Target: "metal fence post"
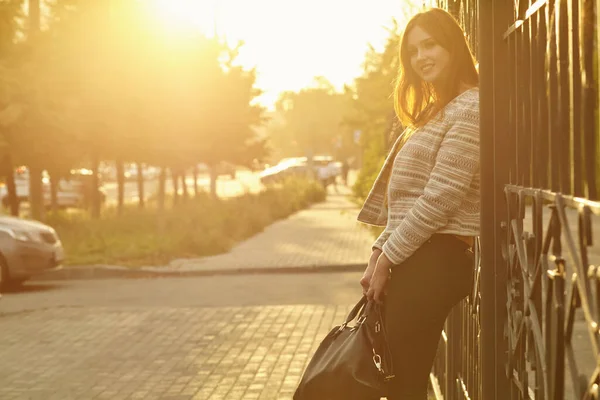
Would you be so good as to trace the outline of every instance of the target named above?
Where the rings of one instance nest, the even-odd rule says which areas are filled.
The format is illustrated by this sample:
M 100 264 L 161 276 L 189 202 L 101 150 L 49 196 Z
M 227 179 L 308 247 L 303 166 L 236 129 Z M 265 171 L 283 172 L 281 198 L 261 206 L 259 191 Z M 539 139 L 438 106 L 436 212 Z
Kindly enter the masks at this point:
M 500 223 L 505 211 L 503 188 L 508 181 L 508 170 L 503 152 L 506 148 L 507 135 L 501 120 L 507 121 L 507 105 L 500 103 L 507 98 L 505 86 L 498 81 L 507 77 L 506 55 L 506 46 L 503 41 L 504 23 L 506 14 L 513 9 L 510 2 L 495 0 L 479 0 L 479 36 L 481 135 L 480 140 L 481 156 L 481 301 L 482 381 L 482 395 L 484 400 L 509 400 L 504 369 L 505 351 L 504 337 L 505 305 L 505 288 L 506 274 L 501 249 L 502 230 Z

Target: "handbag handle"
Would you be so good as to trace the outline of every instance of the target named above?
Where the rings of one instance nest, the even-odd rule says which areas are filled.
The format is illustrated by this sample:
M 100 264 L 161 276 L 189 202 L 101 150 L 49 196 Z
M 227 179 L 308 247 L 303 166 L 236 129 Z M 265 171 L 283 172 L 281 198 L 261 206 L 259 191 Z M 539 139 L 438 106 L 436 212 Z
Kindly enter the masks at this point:
M 363 295 L 363 296 L 359 301 L 353 308 L 348 315 L 345 321 L 341 326 L 345 326 L 355 319 L 356 317 L 363 308 L 367 302 L 367 297 Z

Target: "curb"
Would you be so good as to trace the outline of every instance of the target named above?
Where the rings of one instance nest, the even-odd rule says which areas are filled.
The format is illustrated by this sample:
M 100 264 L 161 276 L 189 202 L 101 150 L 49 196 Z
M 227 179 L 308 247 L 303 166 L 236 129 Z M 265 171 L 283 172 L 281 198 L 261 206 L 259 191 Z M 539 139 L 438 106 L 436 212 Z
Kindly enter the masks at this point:
M 362 272 L 366 267 L 366 263 L 357 264 L 293 266 L 279 267 L 237 267 L 233 268 L 185 270 L 168 270 L 169 267 L 149 269 L 138 269 L 123 267 L 100 266 L 80 267 L 67 267 L 53 271 L 49 271 L 32 277 L 30 281 L 71 280 L 120 279 L 158 278 L 173 277 L 189 277 L 212 276 L 270 274 L 328 273 L 357 272 Z

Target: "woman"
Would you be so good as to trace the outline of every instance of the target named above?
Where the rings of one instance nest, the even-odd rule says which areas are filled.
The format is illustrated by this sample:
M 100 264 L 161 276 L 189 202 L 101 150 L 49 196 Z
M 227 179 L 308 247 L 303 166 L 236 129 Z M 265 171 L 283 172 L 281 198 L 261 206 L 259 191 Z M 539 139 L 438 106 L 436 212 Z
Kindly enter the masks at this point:
M 463 31 L 451 15 L 439 8 L 416 14 L 407 24 L 400 46 L 400 70 L 395 92 L 395 109 L 400 120 L 407 128 L 394 145 L 358 217 L 360 222 L 387 227 L 372 246 L 372 254 L 360 283 L 369 299 L 382 304 L 385 295 L 385 310 L 388 340 L 393 357 L 395 377 L 391 382 L 389 400 L 426 400 L 428 379 L 445 319 L 452 307 L 470 292 L 472 277 L 472 247 L 474 239 L 479 233 L 479 105 L 478 74 Z

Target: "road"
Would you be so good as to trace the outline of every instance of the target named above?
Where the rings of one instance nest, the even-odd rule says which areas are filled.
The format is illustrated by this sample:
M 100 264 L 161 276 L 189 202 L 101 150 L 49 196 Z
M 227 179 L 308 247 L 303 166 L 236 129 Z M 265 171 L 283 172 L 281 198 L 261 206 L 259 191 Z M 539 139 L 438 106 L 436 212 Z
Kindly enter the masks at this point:
M 253 172 L 246 170 L 238 170 L 234 179 L 224 175 L 219 177 L 217 181 L 217 192 L 220 197 L 231 197 L 238 196 L 246 192 L 257 192 L 261 190 L 261 185 L 258 173 Z M 107 196 L 107 205 L 117 204 L 118 187 L 116 182 L 107 182 L 103 186 Z M 138 197 L 137 182 L 126 182 L 125 187 L 125 202 L 138 202 Z M 155 197 L 158 190 L 158 180 L 147 180 L 144 187 L 146 199 Z M 199 188 L 208 192 L 210 187 L 210 179 L 208 174 L 200 174 L 197 182 Z M 193 193 L 193 178 L 188 175 L 186 182 L 190 193 Z M 167 184 L 167 193 L 172 194 L 173 192 L 172 182 L 168 179 Z M 182 193 L 181 186 L 178 193 Z
M 332 326 L 339 323 L 361 294 L 357 273 L 266 275 L 190 278 L 135 279 L 29 283 L 20 292 L 5 293 L 0 302 L 0 398 L 4 400 L 19 399 L 48 400 L 125 399 L 230 400 L 243 399 L 290 400 L 310 355 Z

